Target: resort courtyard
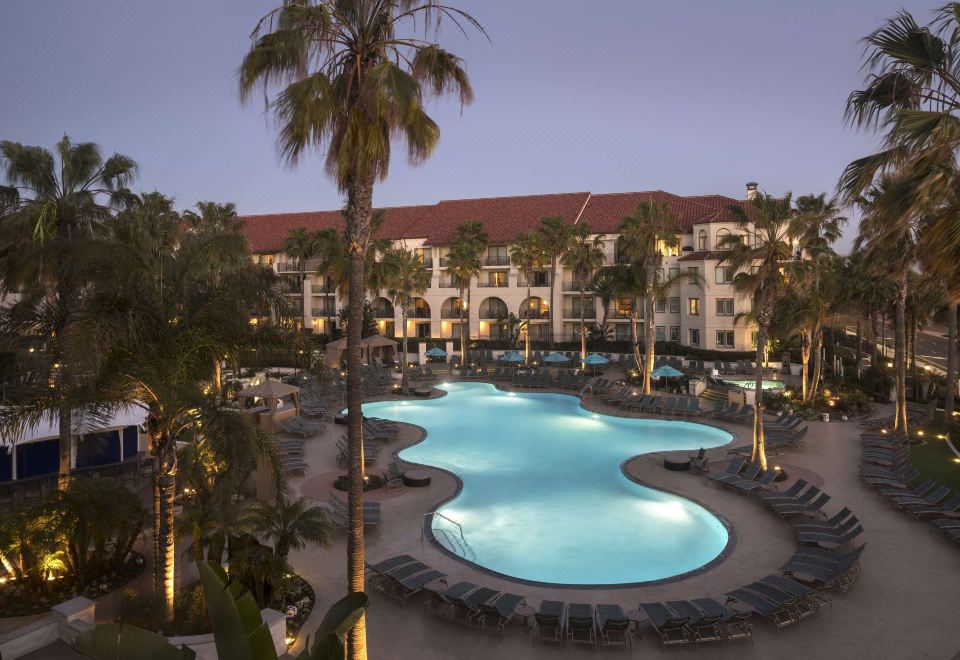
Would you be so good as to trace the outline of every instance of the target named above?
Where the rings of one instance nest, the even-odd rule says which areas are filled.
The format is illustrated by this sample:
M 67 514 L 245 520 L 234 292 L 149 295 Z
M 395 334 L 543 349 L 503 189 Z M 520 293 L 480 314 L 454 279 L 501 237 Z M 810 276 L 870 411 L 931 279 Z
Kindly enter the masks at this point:
M 960 642 L 952 629 L 956 593 L 960 586 L 960 552 L 930 525 L 897 510 L 859 479 L 862 428 L 855 422 L 810 421 L 803 448 L 788 451 L 773 461 L 791 477 L 777 488 L 781 491 L 801 477 L 833 496 L 823 511 L 828 518 L 845 506 L 855 513 L 864 530 L 856 542 L 866 544 L 858 578 L 848 591 L 827 590 L 832 603 L 817 614 L 780 630 L 759 615 L 752 616 L 753 640 L 704 643 L 691 650 L 663 648 L 656 632 L 645 623 L 638 625 L 641 637 L 633 639 L 632 654 L 691 653 L 712 658 L 766 657 L 833 658 L 863 655 L 890 659 L 951 658 L 960 650 Z M 649 454 L 630 461 L 623 467 L 633 479 L 705 504 L 732 527 L 730 546 L 724 557 L 703 572 L 661 584 L 610 589 L 550 588 L 498 577 L 460 561 L 421 536 L 423 515 L 457 492 L 457 481 L 444 471 L 428 468 L 432 483 L 426 488 L 407 487 L 389 494 L 376 490 L 368 499 L 381 502 L 383 523 L 367 533 L 367 556 L 370 563 L 405 553 L 448 575 L 448 584 L 464 580 L 505 593 L 520 594 L 534 609 L 544 600 L 594 604 L 617 603 L 627 612 L 642 603 L 712 597 L 724 603 L 726 593 L 771 574 L 779 574 L 798 546 L 789 525 L 751 497 L 719 486 L 702 476 L 663 469 L 662 454 Z M 412 596 L 405 604 L 372 589 L 368 633 L 373 657 L 414 658 L 526 658 L 587 657 L 596 653 L 596 647 L 567 643 L 563 649 L 547 641 L 534 641 L 519 619 L 508 625 L 503 637 L 423 612 L 426 595 Z M 339 535 L 328 550 L 295 553 L 292 565 L 314 585 L 318 594 L 317 618 L 339 589 L 344 569 L 345 543 Z M 344 427 L 329 424 L 324 432 L 307 441 L 305 458 L 311 467 L 307 475 L 290 482 L 300 493 L 325 503 L 332 477 L 337 473 L 335 444 Z M 421 440 L 422 430 L 405 425 L 399 437 L 384 447 L 369 473 L 383 472 L 401 449 Z M 732 445 L 707 451 L 712 473 L 722 470 L 728 449 L 749 442 L 750 426 L 704 420 L 729 430 L 737 438 Z M 610 508 L 594 512 L 624 526 L 635 524 L 626 513 Z M 588 397 L 582 404 L 591 411 L 623 415 L 623 411 Z M 537 429 L 538 419 L 516 428 L 517 442 Z M 582 548 L 584 562 L 605 562 L 587 546 Z M 605 653 L 628 656 L 628 649 L 608 648 Z M 642 531 L 657 535 L 655 523 Z

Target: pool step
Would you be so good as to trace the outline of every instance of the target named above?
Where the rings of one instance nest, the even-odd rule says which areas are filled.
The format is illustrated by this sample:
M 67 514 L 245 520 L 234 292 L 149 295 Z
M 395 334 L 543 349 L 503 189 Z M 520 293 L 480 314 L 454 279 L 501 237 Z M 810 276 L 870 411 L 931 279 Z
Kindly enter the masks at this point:
M 706 400 L 713 401 L 726 401 L 728 398 L 726 390 L 713 386 L 708 386 L 706 390 L 700 394 L 700 397 Z

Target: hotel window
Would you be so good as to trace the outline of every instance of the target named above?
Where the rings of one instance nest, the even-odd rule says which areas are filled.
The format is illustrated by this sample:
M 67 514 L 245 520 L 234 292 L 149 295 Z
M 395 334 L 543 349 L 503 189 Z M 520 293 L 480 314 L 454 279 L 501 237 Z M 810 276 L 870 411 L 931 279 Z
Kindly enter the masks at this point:
M 689 344 L 692 346 L 700 346 L 700 329 L 689 329 Z
M 734 274 L 734 269 L 730 266 L 717 266 L 715 270 L 715 282 L 718 284 L 728 284 L 733 282 Z
M 615 327 L 615 341 L 629 341 L 632 339 L 631 335 L 631 331 L 629 325 L 617 324 Z
M 432 248 L 419 248 L 414 250 L 415 257 L 423 264 L 428 268 L 432 267 Z
M 509 261 L 508 250 L 506 246 L 490 246 L 487 250 L 487 265 L 494 265 L 496 266 L 509 265 Z
M 734 298 L 716 298 L 716 316 L 734 316 Z
M 655 301 L 655 313 L 662 314 L 666 312 L 666 299 L 659 299 Z
M 698 234 L 698 250 L 703 251 L 708 250 L 708 245 L 707 232 L 704 230 L 700 230 Z
M 673 342 L 679 343 L 681 338 L 681 328 L 678 326 L 671 326 L 669 330 L 670 330 L 670 341 Z
M 758 335 L 758 331 L 752 331 L 751 334 L 751 344 L 753 348 L 757 348 Z
M 549 286 L 549 282 L 548 271 L 534 271 L 530 273 L 530 285 L 534 287 L 544 287 Z
M 665 326 L 655 326 L 655 341 L 660 342 L 665 342 L 666 338 Z
M 504 287 L 508 286 L 508 271 L 491 271 L 488 276 L 488 284 L 492 287 Z
M 632 299 L 627 297 L 625 298 L 620 298 L 616 299 L 615 308 L 616 318 L 624 319 L 625 318 L 630 318 L 632 307 Z
M 699 316 L 700 312 L 700 299 L 692 297 L 688 299 L 688 314 L 691 315 Z
M 676 314 L 680 313 L 680 297 L 670 297 L 669 300 L 670 313 L 674 313 Z
M 728 250 L 732 249 L 733 245 L 730 241 L 731 232 L 727 229 L 724 228 L 717 231 L 717 237 L 716 246 L 718 250 Z
M 677 266 L 671 266 L 668 270 L 668 277 L 671 279 L 675 278 L 679 273 L 679 267 Z
M 692 267 L 687 267 L 686 271 L 688 275 L 688 283 L 694 286 L 699 285 L 699 267 L 690 266 Z
M 716 336 L 717 348 L 734 348 L 734 331 L 717 331 Z

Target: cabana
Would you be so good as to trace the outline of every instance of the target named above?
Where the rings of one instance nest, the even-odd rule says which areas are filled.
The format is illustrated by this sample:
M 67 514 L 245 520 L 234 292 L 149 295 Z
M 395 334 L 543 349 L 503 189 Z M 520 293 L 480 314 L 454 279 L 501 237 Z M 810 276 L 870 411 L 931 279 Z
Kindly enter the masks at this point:
M 361 347 L 367 363 L 373 363 L 373 358 L 378 357 L 385 361 L 392 361 L 396 359 L 397 342 L 381 335 L 372 335 L 361 340 Z M 347 338 L 343 338 L 330 342 L 326 346 L 326 364 L 337 369 L 344 368 L 347 348 Z
M 280 381 L 267 379 L 254 386 L 250 387 L 239 392 L 240 409 L 244 413 L 257 415 L 257 423 L 261 429 L 271 432 L 275 432 L 275 425 L 281 421 L 299 415 L 299 396 L 300 388 Z

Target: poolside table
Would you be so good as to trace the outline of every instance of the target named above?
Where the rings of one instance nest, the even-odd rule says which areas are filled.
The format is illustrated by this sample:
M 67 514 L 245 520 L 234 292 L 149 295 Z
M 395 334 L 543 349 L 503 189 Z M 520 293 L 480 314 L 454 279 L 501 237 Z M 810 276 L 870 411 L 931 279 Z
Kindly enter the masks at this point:
M 667 470 L 678 471 L 689 471 L 691 466 L 691 461 L 689 455 L 683 454 L 684 455 L 675 454 L 675 455 L 666 455 L 663 460 L 664 466 Z
M 403 473 L 403 481 L 406 486 L 411 487 L 425 487 L 430 485 L 431 481 L 431 476 L 426 470 L 408 470 Z
M 525 634 L 529 634 L 531 629 L 529 623 L 529 618 L 536 613 L 536 609 L 524 602 L 516 611 L 516 615 L 523 619 L 522 627 Z
M 627 611 L 626 616 L 633 624 L 635 634 L 639 637 L 641 637 L 640 628 L 641 623 L 645 621 L 647 617 L 643 611 L 638 609 Z

